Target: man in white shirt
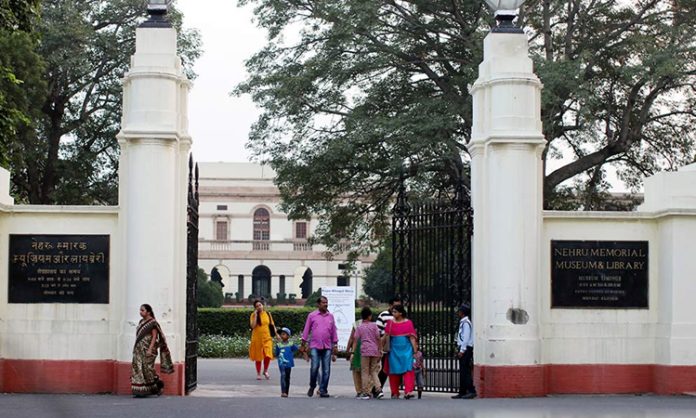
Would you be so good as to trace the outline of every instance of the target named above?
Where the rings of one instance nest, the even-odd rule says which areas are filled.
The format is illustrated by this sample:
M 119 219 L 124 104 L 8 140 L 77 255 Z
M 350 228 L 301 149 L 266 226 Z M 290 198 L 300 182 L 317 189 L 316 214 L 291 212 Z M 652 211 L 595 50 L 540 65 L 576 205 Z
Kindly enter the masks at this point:
M 460 374 L 460 386 L 459 393 L 451 398 L 455 399 L 471 399 L 477 396 L 476 390 L 473 384 L 472 374 L 473 360 L 473 329 L 470 317 L 471 312 L 469 304 L 462 304 L 458 311 L 458 315 L 460 319 L 457 336 L 457 341 L 458 349 L 457 356 L 459 360 Z
M 393 320 L 393 316 L 391 311 L 395 305 L 402 305 L 402 301 L 399 297 L 395 297 L 389 300 L 389 308 L 379 314 L 375 322 L 380 330 L 380 335 L 384 335 L 384 332 L 387 321 Z

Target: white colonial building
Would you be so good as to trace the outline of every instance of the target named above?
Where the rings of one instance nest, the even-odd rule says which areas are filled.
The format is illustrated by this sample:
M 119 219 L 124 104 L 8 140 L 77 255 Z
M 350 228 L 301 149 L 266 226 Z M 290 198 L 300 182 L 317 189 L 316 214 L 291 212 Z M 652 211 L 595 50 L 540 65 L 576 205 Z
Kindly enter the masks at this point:
M 223 292 L 232 299 L 240 301 L 246 299 L 251 295 L 291 301 L 306 298 L 314 291 L 323 286 L 352 286 L 358 295 L 362 294 L 362 271 L 374 261 L 374 256 L 362 257 L 356 262 L 356 273 L 346 278 L 342 269 L 346 263 L 347 253 L 329 254 L 324 246 L 310 244 L 309 240 L 319 223 L 317 218 L 293 222 L 279 209 L 280 199 L 279 189 L 273 183 L 275 173 L 270 167 L 251 163 L 220 163 L 199 163 L 200 174 L 199 265 L 211 277 L 215 268 L 222 276 Z

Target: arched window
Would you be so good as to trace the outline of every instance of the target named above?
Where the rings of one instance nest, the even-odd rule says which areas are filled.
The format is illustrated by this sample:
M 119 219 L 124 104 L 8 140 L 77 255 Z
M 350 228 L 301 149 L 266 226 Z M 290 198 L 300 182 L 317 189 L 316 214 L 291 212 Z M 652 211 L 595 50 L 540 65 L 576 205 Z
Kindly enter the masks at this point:
M 254 212 L 253 221 L 253 240 L 270 240 L 270 215 L 267 209 L 263 208 L 259 208 Z
M 253 219 L 253 230 L 254 250 L 269 250 L 269 244 L 257 241 L 268 241 L 270 238 L 270 215 L 267 209 L 263 208 L 259 208 L 254 212 Z
M 261 265 L 254 268 L 252 272 L 252 293 L 255 297 L 262 298 L 266 298 L 266 299 L 271 297 L 271 272 L 269 268 L 265 266 Z

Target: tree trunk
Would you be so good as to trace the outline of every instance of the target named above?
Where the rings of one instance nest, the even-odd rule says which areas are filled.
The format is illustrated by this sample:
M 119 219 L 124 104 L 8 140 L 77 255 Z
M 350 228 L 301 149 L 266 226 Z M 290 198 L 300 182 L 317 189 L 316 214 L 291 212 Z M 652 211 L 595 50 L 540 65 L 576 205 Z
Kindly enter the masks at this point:
M 31 202 L 42 204 L 51 204 L 55 203 L 54 195 L 58 177 L 57 167 L 58 163 L 60 143 L 63 134 L 62 123 L 65 111 L 65 107 L 60 99 L 55 99 L 43 110 L 48 110 L 47 115 L 50 121 L 46 136 L 48 143 L 48 148 L 45 162 L 43 175 L 41 179 L 41 183 L 38 188 L 39 190 L 38 202 Z

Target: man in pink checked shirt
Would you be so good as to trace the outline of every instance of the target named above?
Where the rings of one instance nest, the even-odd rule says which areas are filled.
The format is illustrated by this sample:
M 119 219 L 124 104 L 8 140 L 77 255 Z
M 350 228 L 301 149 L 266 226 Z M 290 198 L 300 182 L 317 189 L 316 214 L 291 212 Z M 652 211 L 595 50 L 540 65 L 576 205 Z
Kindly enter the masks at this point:
M 322 295 L 317 301 L 318 309 L 310 313 L 307 318 L 302 336 L 302 341 L 300 350 L 304 353 L 305 360 L 308 360 L 307 353 L 307 344 L 309 341 L 309 357 L 311 357 L 310 378 L 310 385 L 307 395 L 312 398 L 317 384 L 318 371 L 320 366 L 322 370 L 321 379 L 319 383 L 319 395 L 322 399 L 330 397 L 328 393 L 328 386 L 330 375 L 331 362 L 336 360 L 337 345 L 338 341 L 337 330 L 333 315 L 328 310 L 328 299 Z

